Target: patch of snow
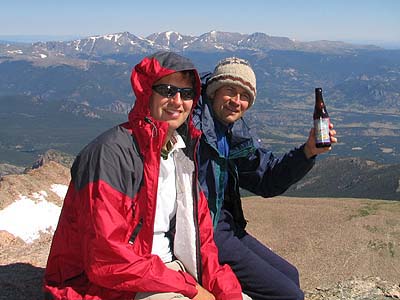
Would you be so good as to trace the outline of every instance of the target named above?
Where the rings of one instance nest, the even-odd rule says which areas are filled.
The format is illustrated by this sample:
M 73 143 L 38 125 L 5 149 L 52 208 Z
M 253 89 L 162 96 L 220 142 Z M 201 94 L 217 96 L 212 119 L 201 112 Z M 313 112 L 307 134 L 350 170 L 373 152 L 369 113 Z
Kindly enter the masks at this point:
M 177 36 L 177 40 L 182 40 L 182 37 L 178 32 L 174 31 L 168 31 L 165 33 L 168 41 L 168 45 L 170 42 L 170 40 L 172 35 L 176 35 Z
M 6 52 L 9 52 L 7 53 L 14 54 L 23 54 L 23 51 L 21 50 L 10 50 Z
M 33 197 L 38 200 L 41 201 L 45 201 L 46 199 L 44 198 L 48 197 L 47 193 L 44 191 L 38 191 L 40 192 L 36 192 L 32 193 L 32 197 Z
M 57 225 L 62 208 L 46 200 L 48 196 L 45 191 L 40 191 L 32 194 L 30 199 L 28 196 L 20 195 L 19 197 L 15 202 L 0 211 L 0 230 L 4 230 L 15 236 L 20 238 L 27 243 L 31 243 L 40 237 L 40 232 L 53 233 Z M 57 194 L 60 198 L 64 198 L 67 190 L 67 186 L 59 184 L 53 184 L 50 189 Z
M 107 40 L 112 41 L 112 40 L 114 36 L 115 35 L 106 35 L 102 37 Z
M 380 149 L 383 153 L 387 153 L 388 154 L 393 153 L 393 149 L 392 148 L 388 148 L 382 147 Z
M 67 185 L 59 184 L 52 184 L 50 188 L 50 190 L 57 194 L 61 199 L 65 199 L 64 198 L 67 192 L 68 188 L 68 186 Z
M 107 40 L 113 41 L 114 39 L 114 42 L 117 42 L 118 40 L 122 35 L 123 34 L 110 34 L 108 35 L 104 35 L 103 38 Z

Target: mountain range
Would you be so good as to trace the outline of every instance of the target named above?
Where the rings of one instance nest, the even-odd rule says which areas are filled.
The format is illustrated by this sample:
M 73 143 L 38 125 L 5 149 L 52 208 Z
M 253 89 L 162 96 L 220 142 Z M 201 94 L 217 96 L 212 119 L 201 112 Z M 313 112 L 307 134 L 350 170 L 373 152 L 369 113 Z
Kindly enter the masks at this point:
M 331 98 L 338 106 L 345 107 L 350 103 L 342 103 L 340 99 L 350 99 L 352 105 L 364 107 L 400 110 L 400 50 L 387 50 L 371 45 L 357 45 L 336 41 L 323 41 L 305 42 L 295 41 L 285 37 L 276 37 L 261 33 L 246 34 L 213 31 L 197 36 L 188 36 L 173 32 L 154 33 L 144 39 L 127 32 L 90 37 L 70 41 L 26 43 L 0 43 L 0 94 L 27 93 L 45 98 L 54 97 L 66 97 L 84 103 L 85 91 L 92 94 L 94 87 L 98 89 L 96 99 L 91 104 L 95 106 L 108 105 L 118 100 L 126 101 L 130 90 L 122 88 L 120 81 L 126 78 L 126 72 L 145 55 L 161 50 L 169 50 L 182 53 L 192 59 L 200 71 L 210 71 L 218 60 L 229 55 L 239 55 L 251 61 L 256 73 L 259 89 L 258 97 L 263 100 L 273 102 L 279 97 L 287 100 L 293 94 L 301 97 L 318 83 L 331 91 Z M 109 95 L 106 104 L 97 97 L 105 88 L 117 95 Z M 59 84 L 54 80 L 63 81 L 63 91 L 56 90 Z M 111 77 L 113 85 L 107 84 Z M 76 93 L 83 93 L 80 98 Z
M 267 50 L 285 50 L 330 53 L 337 53 L 349 52 L 357 50 L 382 50 L 382 48 L 372 45 L 357 45 L 336 41 L 325 41 L 303 42 L 293 40 L 286 37 L 280 37 L 272 36 L 259 32 L 248 34 L 214 31 L 208 32 L 198 36 L 183 35 L 177 32 L 167 31 L 168 32 L 154 33 L 145 38 L 126 32 L 95 36 L 69 41 L 38 42 L 29 44 L 19 43 L 11 43 L 3 41 L 2 51 L 4 55 L 31 55 L 40 58 L 44 58 L 54 56 L 96 57 L 118 53 L 118 54 L 147 53 L 159 50 L 169 50 L 177 52 L 204 51 L 208 52 L 223 51 L 234 51 L 243 50 L 264 52 Z
M 210 71 L 219 59 L 231 55 L 242 56 L 251 62 L 256 73 L 259 88 L 258 97 L 263 103 L 298 102 L 316 86 L 322 86 L 330 91 L 330 99 L 338 107 L 351 107 L 400 111 L 400 50 L 387 50 L 371 45 L 357 45 L 336 41 L 323 41 L 305 42 L 295 41 L 285 37 L 276 37 L 261 33 L 246 34 L 213 31 L 197 36 L 188 36 L 173 32 L 154 33 L 144 39 L 128 32 L 89 37 L 70 41 L 26 43 L 0 42 L 0 95 L 8 95 L 18 93 L 33 95 L 44 99 L 55 98 L 89 103 L 93 106 L 106 108 L 116 101 L 131 103 L 130 89 L 125 76 L 143 56 L 161 50 L 169 50 L 182 53 L 192 59 L 200 71 Z
M 0 42 L 0 162 L 25 167 L 49 149 L 56 149 L 74 155 L 88 142 L 107 128 L 124 121 L 134 101 L 129 78 L 133 66 L 146 55 L 161 50 L 176 51 L 192 60 L 200 72 L 211 71 L 219 59 L 229 56 L 240 56 L 250 61 L 257 76 L 257 99 L 253 108 L 247 114 L 249 126 L 255 127 L 260 138 L 267 147 L 277 153 L 283 153 L 305 141 L 312 122 L 312 112 L 314 104 L 314 87 L 322 87 L 330 116 L 338 132 L 339 144 L 335 145 L 329 157 L 357 157 L 383 164 L 398 164 L 400 160 L 400 64 L 400 50 L 388 50 L 372 45 L 357 45 L 336 41 L 303 42 L 261 33 L 245 34 L 230 32 L 211 31 L 198 36 L 188 36 L 173 32 L 154 33 L 146 37 L 141 37 L 125 32 L 90 37 L 67 41 L 58 41 L 27 43 Z M 399 176 L 399 171 L 394 171 L 394 176 Z

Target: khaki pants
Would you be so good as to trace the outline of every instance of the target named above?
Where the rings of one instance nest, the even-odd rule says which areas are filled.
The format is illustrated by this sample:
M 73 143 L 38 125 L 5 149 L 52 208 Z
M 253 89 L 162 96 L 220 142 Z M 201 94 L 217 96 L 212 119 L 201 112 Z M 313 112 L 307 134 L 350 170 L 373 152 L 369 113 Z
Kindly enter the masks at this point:
M 160 293 L 142 292 L 138 292 L 135 297 L 134 300 L 172 300 L 176 299 L 185 300 L 190 300 L 190 298 L 188 298 L 181 294 L 171 292 L 165 293 Z M 180 270 L 185 271 L 185 269 L 183 265 L 180 261 L 176 260 L 175 261 L 168 263 L 166 263 L 166 266 L 171 269 L 178 271 Z M 251 298 L 244 294 L 243 295 L 243 300 L 251 300 Z

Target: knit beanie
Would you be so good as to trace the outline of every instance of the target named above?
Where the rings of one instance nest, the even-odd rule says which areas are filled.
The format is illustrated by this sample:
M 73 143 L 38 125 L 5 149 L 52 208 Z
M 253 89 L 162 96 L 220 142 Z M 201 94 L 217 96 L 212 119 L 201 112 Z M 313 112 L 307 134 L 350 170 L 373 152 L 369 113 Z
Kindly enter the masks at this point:
M 206 93 L 209 98 L 214 98 L 215 93 L 218 89 L 224 85 L 229 84 L 233 84 L 238 85 L 246 90 L 249 94 L 251 98 L 250 101 L 249 106 L 253 105 L 256 97 L 256 78 L 255 74 L 250 65 L 246 60 L 240 58 L 234 57 L 230 57 L 219 61 L 207 83 Z

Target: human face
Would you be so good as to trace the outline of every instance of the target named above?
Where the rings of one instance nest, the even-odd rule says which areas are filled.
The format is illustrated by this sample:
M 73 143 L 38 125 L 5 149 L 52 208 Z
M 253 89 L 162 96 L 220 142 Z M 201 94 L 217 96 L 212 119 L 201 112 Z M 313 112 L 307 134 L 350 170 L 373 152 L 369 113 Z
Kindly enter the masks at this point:
M 181 93 L 177 92 L 173 97 L 164 97 L 153 90 L 150 100 L 149 106 L 151 115 L 155 120 L 164 121 L 169 124 L 169 132 L 171 133 L 182 125 L 187 118 L 191 110 L 193 103 L 193 99 L 185 100 L 181 99 Z M 153 84 L 153 86 L 161 84 L 168 84 L 180 88 L 193 88 L 193 83 L 188 73 L 177 72 L 163 77 Z
M 249 103 L 251 98 L 249 94 L 245 89 L 240 86 L 236 85 L 224 85 L 218 89 L 215 93 L 214 99 L 212 99 L 212 106 L 215 117 L 221 122 L 227 125 L 236 121 L 242 117 L 245 112 L 249 107 Z

